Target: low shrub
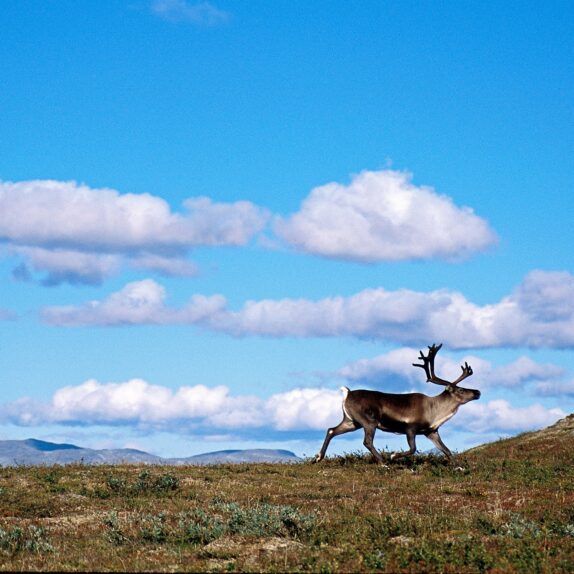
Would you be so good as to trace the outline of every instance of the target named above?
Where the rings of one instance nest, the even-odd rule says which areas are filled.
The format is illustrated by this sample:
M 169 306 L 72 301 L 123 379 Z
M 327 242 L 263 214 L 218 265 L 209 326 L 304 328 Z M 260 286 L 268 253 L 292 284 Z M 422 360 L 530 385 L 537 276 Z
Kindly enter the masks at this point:
M 7 530 L 0 527 L 0 551 L 7 555 L 13 555 L 19 552 L 30 552 L 35 553 L 52 552 L 54 548 L 47 537 L 44 529 L 30 524 L 27 528 L 13 527 Z

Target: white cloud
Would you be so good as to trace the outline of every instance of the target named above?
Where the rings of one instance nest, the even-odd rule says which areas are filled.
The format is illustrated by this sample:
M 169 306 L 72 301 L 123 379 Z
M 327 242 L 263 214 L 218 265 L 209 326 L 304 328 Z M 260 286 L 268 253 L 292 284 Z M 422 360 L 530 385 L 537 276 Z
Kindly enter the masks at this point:
M 308 429 L 325 430 L 330 426 L 339 422 L 342 416 L 342 395 L 340 391 L 316 388 L 296 389 L 283 393 L 273 395 L 266 402 L 266 410 L 267 416 L 277 430 L 304 430 Z
M 553 364 L 540 364 L 525 356 L 520 357 L 511 363 L 497 367 L 488 361 L 473 355 L 462 356 L 458 361 L 442 350 L 435 363 L 438 376 L 450 380 L 456 379 L 461 373 L 460 366 L 467 361 L 473 368 L 474 374 L 469 380 L 469 385 L 481 388 L 495 387 L 510 388 L 523 387 L 529 383 L 539 381 L 552 381 L 564 375 L 564 369 Z M 421 370 L 412 366 L 415 362 L 420 363 L 418 356 L 419 351 L 414 348 L 400 348 L 370 359 L 361 359 L 340 369 L 336 374 L 351 382 L 392 389 L 393 387 L 404 388 L 405 383 L 423 388 L 428 388 L 425 375 Z
M 487 386 L 495 387 L 499 386 L 508 388 L 513 387 L 520 387 L 529 382 L 542 381 L 550 381 L 562 377 L 565 373 L 564 369 L 556 365 L 538 363 L 526 356 L 522 356 L 510 364 L 490 368 L 486 370 L 483 378 Z
M 540 404 L 534 404 L 524 407 L 514 407 L 506 400 L 491 400 L 487 403 L 473 402 L 461 408 L 452 423 L 455 427 L 478 433 L 489 433 L 496 432 L 515 433 L 538 429 L 552 424 L 561 418 L 565 417 L 567 413 L 559 408 L 547 408 Z
M 121 193 L 109 188 L 97 189 L 71 181 L 36 180 L 17 182 L 0 182 L 0 240 L 7 244 L 11 253 L 21 257 L 26 263 L 16 269 L 15 277 L 32 278 L 32 271 L 46 274 L 44 283 L 49 285 L 64 282 L 98 284 L 114 274 L 125 264 L 169 275 L 194 276 L 197 268 L 186 259 L 192 249 L 202 246 L 244 246 L 263 230 L 271 219 L 271 213 L 249 202 L 217 203 L 206 197 L 191 198 L 184 201 L 181 211 L 173 211 L 164 199 L 150 194 Z M 434 258 L 458 259 L 495 243 L 496 237 L 486 222 L 467 208 L 459 208 L 447 197 L 436 194 L 432 189 L 412 185 L 409 174 L 387 170 L 379 172 L 364 172 L 354 178 L 348 187 L 334 183 L 314 189 L 303 203 L 301 211 L 288 218 L 275 217 L 273 228 L 278 238 L 302 251 L 327 257 L 368 262 L 391 260 Z M 197 9 L 207 11 L 209 4 L 189 5 L 182 1 L 156 2 L 157 9 L 167 14 Z M 269 247 L 277 243 L 277 237 L 270 237 L 260 245 Z
M 216 315 L 219 310 L 224 306 L 225 300 L 219 296 L 206 297 L 199 295 L 194 296 L 186 306 L 178 310 L 172 310 L 164 305 L 165 291 L 163 287 L 150 279 L 127 284 L 123 289 L 113 294 L 103 301 L 92 301 L 78 307 L 54 307 L 44 310 L 43 317 L 47 322 L 63 326 L 93 325 L 100 326 L 123 325 L 160 324 L 193 324 L 200 323 Z
M 194 198 L 184 202 L 185 214 L 172 213 L 169 206 L 162 198 L 147 194 L 122 194 L 112 189 L 95 189 L 72 182 L 41 180 L 15 183 L 0 183 L 0 237 L 17 245 L 55 247 L 93 251 L 128 252 L 132 250 L 140 252 L 185 249 L 200 245 L 245 245 L 263 226 L 267 215 L 252 203 L 244 201 L 228 204 L 214 203 L 208 198 Z
M 574 314 L 574 276 L 567 272 L 548 272 L 540 270 L 534 270 L 529 274 L 516 292 L 515 297 L 523 310 L 531 317 L 545 323 L 563 320 L 570 320 Z
M 418 357 L 418 351 L 413 348 L 407 348 L 403 347 L 378 356 L 371 359 L 361 359 L 343 367 L 337 371 L 337 375 L 350 382 L 378 387 L 380 385 L 388 389 L 399 388 L 404 389 L 405 382 L 410 385 L 425 381 L 425 377 L 421 370 L 413 367 L 412 363 L 416 362 Z
M 231 14 L 217 8 L 208 2 L 205 1 L 196 3 L 192 3 L 185 0 L 153 0 L 151 4 L 151 9 L 154 14 L 165 20 L 172 22 L 181 22 L 207 26 L 213 26 L 225 23 L 229 20 Z
M 481 251 L 496 243 L 496 236 L 487 223 L 467 207 L 457 207 L 450 198 L 436 193 L 430 187 L 418 187 L 412 184 L 410 174 L 391 170 L 374 172 L 365 171 L 354 177 L 348 186 L 332 183 L 313 189 L 302 205 L 300 211 L 288 218 L 277 218 L 274 227 L 278 236 L 301 251 L 326 257 L 368 262 L 437 258 L 458 259 L 477 251 Z
M 538 384 L 535 390 L 537 395 L 546 397 L 569 398 L 574 398 L 574 380 L 565 382 L 557 381 L 545 381 Z
M 238 311 L 229 310 L 225 298 L 219 294 L 207 297 L 195 295 L 186 307 L 170 308 L 164 303 L 165 293 L 160 285 L 150 280 L 133 283 L 102 301 L 95 301 L 79 307 L 52 307 L 44 310 L 43 318 L 50 323 L 63 326 L 139 324 L 191 324 L 237 336 L 255 335 L 278 337 L 322 337 L 349 336 L 380 339 L 406 344 L 425 344 L 431 341 L 440 341 L 450 348 L 472 348 L 510 346 L 551 347 L 574 347 L 574 298 L 568 297 L 570 287 L 574 285 L 574 277 L 568 273 L 534 271 L 528 275 L 516 291 L 495 304 L 480 306 L 468 301 L 461 293 L 443 290 L 426 293 L 406 290 L 367 289 L 349 297 L 332 297 L 316 301 L 295 299 L 249 301 Z M 497 372 L 501 378 L 519 377 L 518 371 L 531 371 L 534 367 L 525 361 L 513 367 L 513 372 Z M 543 378 L 549 374 L 533 373 L 532 378 Z
M 102 384 L 95 380 L 89 380 L 79 385 L 65 387 L 56 391 L 48 404 L 24 398 L 0 407 L 0 420 L 24 426 L 48 424 L 99 425 L 127 425 L 177 431 L 184 424 L 211 429 L 235 429 L 268 428 L 279 431 L 306 430 L 324 430 L 330 424 L 336 423 L 341 415 L 341 392 L 324 389 L 298 389 L 273 395 L 267 400 L 247 395 L 232 396 L 228 388 L 224 386 L 210 388 L 203 385 L 183 386 L 174 391 L 166 387 L 151 384 L 141 379 L 133 379 L 126 382 Z
M 296 336 L 300 337 L 347 336 L 381 339 L 406 344 L 418 344 L 441 340 L 449 348 L 473 348 L 506 346 L 559 347 L 574 346 L 574 297 L 567 296 L 570 285 L 574 285 L 574 276 L 567 273 L 534 271 L 527 276 L 517 290 L 497 303 L 481 306 L 468 301 L 461 293 L 445 290 L 434 291 L 426 293 L 407 290 L 388 291 L 384 289 L 368 289 L 349 297 L 333 297 L 317 301 L 299 300 L 268 300 L 249 302 L 238 312 L 220 311 L 203 324 L 211 328 L 238 335 Z M 549 310 L 545 316 L 543 310 Z
M 363 337 L 390 337 L 399 336 L 399 329 L 406 323 L 419 326 L 425 330 L 425 319 L 423 308 L 428 298 L 433 299 L 433 305 L 442 305 L 447 302 L 441 293 L 427 295 L 405 290 L 394 292 L 389 292 L 383 289 L 368 289 L 350 297 L 333 297 L 315 301 L 299 299 L 248 301 L 240 311 L 219 314 L 209 322 L 209 327 L 239 336 L 247 334 L 269 336 L 319 337 L 349 335 Z
M 201 246 L 243 246 L 265 227 L 268 215 L 265 211 L 249 202 L 215 203 L 208 198 L 187 199 L 182 213 L 172 212 L 164 199 L 148 194 L 123 194 L 111 189 L 95 189 L 72 182 L 39 180 L 14 183 L 0 181 L 0 239 L 8 243 L 12 251 L 30 261 L 34 269 L 48 272 L 47 282 L 70 281 L 98 282 L 112 274 L 123 259 L 132 260 L 134 265 L 171 274 L 191 275 L 195 268 L 190 264 L 184 264 L 185 256 L 191 249 Z
M 64 282 L 90 284 L 100 284 L 105 280 L 117 273 L 121 263 L 121 259 L 118 255 L 100 254 L 62 249 L 48 249 L 37 247 L 17 247 L 12 250 L 14 254 L 19 255 L 28 261 L 34 271 L 47 273 L 42 283 L 46 285 L 56 285 Z M 28 265 L 17 268 L 16 275 L 23 274 L 29 278 L 31 274 Z

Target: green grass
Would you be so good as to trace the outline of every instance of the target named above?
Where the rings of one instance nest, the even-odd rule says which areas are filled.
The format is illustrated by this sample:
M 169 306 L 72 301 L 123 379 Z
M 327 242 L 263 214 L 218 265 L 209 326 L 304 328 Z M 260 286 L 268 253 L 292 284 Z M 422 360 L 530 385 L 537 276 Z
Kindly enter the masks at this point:
M 166 467 L 118 466 L 12 467 L 0 469 L 0 570 L 123 571 L 150 571 L 469 572 L 574 572 L 574 436 L 571 431 L 556 435 L 526 435 L 470 451 L 457 459 L 463 470 L 447 465 L 441 457 L 419 456 L 383 467 L 373 464 L 368 456 L 356 453 L 315 464 L 280 465 L 274 464 Z

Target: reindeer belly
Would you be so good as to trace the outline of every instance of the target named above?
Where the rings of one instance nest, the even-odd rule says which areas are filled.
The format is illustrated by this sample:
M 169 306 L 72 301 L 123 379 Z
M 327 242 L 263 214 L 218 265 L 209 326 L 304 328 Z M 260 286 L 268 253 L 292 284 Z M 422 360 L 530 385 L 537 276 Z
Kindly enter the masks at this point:
M 381 430 L 392 433 L 399 434 L 406 434 L 408 428 L 412 425 L 412 421 L 408 417 L 404 417 L 400 419 L 383 416 L 378 419 L 377 427 Z
M 385 400 L 378 414 L 377 420 L 378 424 L 378 428 L 385 431 L 400 434 L 405 434 L 415 428 L 417 433 L 420 425 L 424 417 L 420 404 L 413 400 L 413 395 L 387 395 Z

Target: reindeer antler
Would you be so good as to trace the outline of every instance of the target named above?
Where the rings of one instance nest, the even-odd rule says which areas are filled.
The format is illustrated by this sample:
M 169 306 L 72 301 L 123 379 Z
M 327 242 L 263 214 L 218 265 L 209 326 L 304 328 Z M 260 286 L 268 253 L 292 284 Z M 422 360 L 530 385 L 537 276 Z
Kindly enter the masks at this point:
M 456 385 L 463 380 L 468 377 L 472 375 L 473 373 L 472 367 L 466 362 L 465 363 L 463 367 L 461 364 L 462 374 L 459 376 L 460 377 L 451 383 L 452 385 Z
M 435 375 L 434 368 L 434 361 L 437 353 L 442 348 L 442 344 L 438 345 L 434 344 L 428 347 L 429 351 L 427 356 L 424 355 L 422 351 L 420 351 L 419 359 L 423 361 L 423 364 L 413 363 L 413 366 L 423 368 L 427 376 L 427 382 L 431 382 L 437 384 L 445 386 L 452 385 L 452 386 L 456 385 L 464 379 L 473 374 L 472 368 L 465 362 L 464 366 L 461 366 L 462 374 L 454 381 L 450 382 Z

